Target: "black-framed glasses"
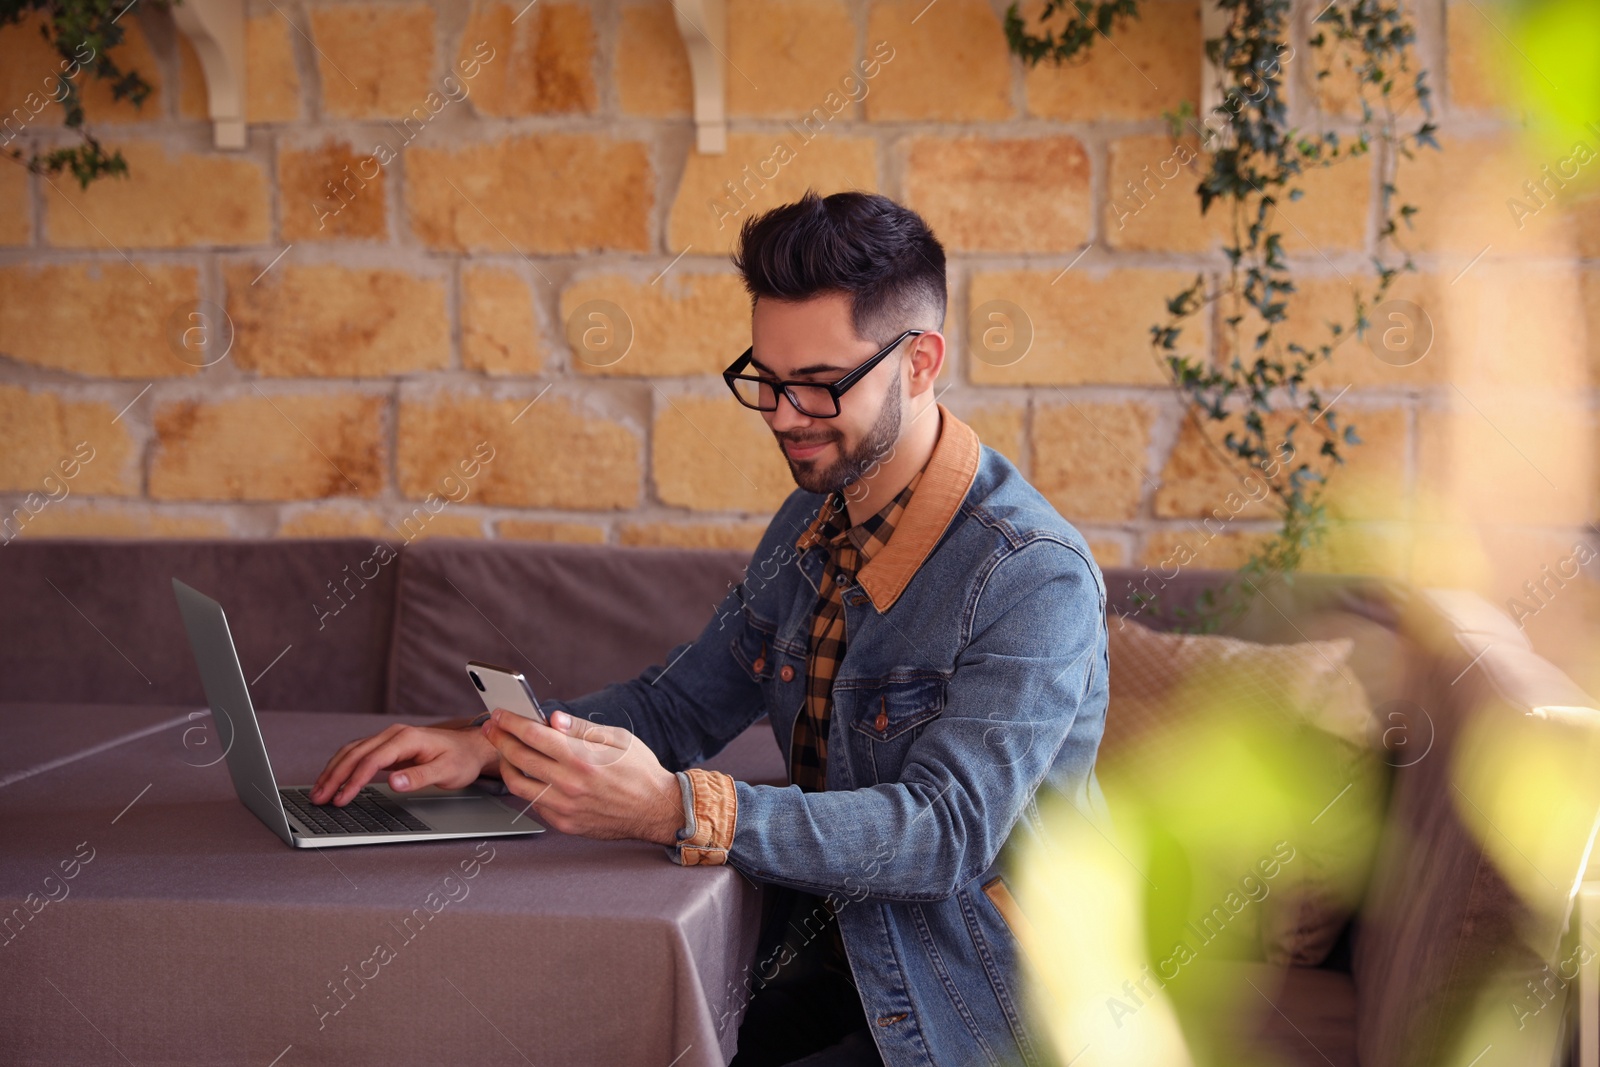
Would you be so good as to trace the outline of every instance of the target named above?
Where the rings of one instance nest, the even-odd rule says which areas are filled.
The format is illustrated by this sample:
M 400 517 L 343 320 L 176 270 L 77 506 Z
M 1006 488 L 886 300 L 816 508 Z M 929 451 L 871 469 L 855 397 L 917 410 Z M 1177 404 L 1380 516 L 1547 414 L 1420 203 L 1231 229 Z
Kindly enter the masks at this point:
M 803 380 L 780 380 L 765 376 L 741 373 L 752 360 L 753 345 L 723 372 L 723 377 L 738 400 L 747 407 L 762 411 L 776 411 L 778 390 L 782 391 L 796 410 L 806 416 L 816 418 L 835 418 L 840 412 L 839 398 L 908 337 L 927 332 L 920 329 L 910 329 L 905 331 L 878 352 L 834 382 L 819 382 Z

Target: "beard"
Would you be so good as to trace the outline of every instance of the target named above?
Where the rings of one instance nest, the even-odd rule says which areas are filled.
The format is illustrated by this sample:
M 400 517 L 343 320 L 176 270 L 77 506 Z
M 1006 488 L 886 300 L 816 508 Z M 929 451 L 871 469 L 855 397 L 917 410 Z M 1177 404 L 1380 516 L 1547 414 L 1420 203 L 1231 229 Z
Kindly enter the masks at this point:
M 820 467 L 815 459 L 793 460 L 783 453 L 796 484 L 808 492 L 828 494 L 845 488 L 862 477 L 869 469 L 889 456 L 900 434 L 902 417 L 901 390 L 896 380 L 871 427 L 854 448 L 840 450 L 842 454 L 828 467 Z M 831 439 L 820 437 L 807 439 L 786 438 L 792 443 L 812 443 Z

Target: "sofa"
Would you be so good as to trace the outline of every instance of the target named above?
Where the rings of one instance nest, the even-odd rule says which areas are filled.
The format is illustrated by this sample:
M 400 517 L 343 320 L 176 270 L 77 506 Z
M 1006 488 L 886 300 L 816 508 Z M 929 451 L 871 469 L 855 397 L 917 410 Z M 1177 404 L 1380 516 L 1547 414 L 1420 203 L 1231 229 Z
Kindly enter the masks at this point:
M 375 721 L 472 714 L 476 695 L 464 684 L 462 663 L 473 658 L 520 667 L 541 697 L 569 698 L 635 674 L 699 632 L 748 560 L 741 552 L 433 539 L 402 545 L 355 539 L 320 540 L 16 540 L 0 550 L 0 748 L 43 744 L 52 705 L 95 705 L 140 710 L 204 706 L 204 697 L 169 585 L 174 576 L 223 603 L 258 709 L 370 714 Z M 1530 900 L 1503 868 L 1504 850 L 1486 849 L 1451 779 L 1454 755 L 1473 722 L 1503 721 L 1559 747 L 1585 744 L 1597 721 L 1596 701 L 1536 653 L 1512 621 L 1476 595 L 1360 576 L 1303 575 L 1268 587 L 1223 632 L 1265 645 L 1349 636 L 1355 645 L 1350 663 L 1378 716 L 1406 708 L 1426 758 L 1393 759 L 1380 840 L 1361 902 L 1332 956 L 1321 967 L 1285 968 L 1244 960 L 1267 1004 L 1237 1023 L 1241 1062 L 1409 1067 L 1439 1063 L 1558 1064 L 1567 1043 L 1571 982 L 1550 980 L 1572 943 L 1570 905 L 1587 857 L 1587 840 L 1557 853 L 1560 869 L 1540 860 L 1556 900 Z M 1191 569 L 1164 580 L 1141 568 L 1104 568 L 1110 610 L 1158 629 L 1174 626 L 1173 609 L 1192 605 L 1232 573 Z M 1463 1050 L 1497 1011 L 1519 1024 L 1478 1062 Z M 766 747 L 767 780 L 782 781 L 775 746 L 761 740 L 761 722 L 740 742 Z M 1509 1011 L 1510 1002 L 1535 987 L 1551 991 L 1535 1011 Z M 1159 611 L 1137 598 L 1155 593 Z

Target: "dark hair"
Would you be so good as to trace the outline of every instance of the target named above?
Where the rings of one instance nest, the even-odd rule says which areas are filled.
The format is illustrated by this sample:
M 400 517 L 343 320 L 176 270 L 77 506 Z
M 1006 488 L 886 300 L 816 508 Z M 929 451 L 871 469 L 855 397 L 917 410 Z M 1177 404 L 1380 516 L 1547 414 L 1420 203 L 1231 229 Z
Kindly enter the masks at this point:
M 844 292 L 852 296 L 852 327 L 859 338 L 884 342 L 907 328 L 942 329 L 948 301 L 944 249 L 920 215 L 882 195 L 855 191 L 837 192 L 824 198 L 808 187 L 800 199 L 746 220 L 741 227 L 739 247 L 732 257 L 754 304 L 761 297 L 797 302 L 830 292 Z

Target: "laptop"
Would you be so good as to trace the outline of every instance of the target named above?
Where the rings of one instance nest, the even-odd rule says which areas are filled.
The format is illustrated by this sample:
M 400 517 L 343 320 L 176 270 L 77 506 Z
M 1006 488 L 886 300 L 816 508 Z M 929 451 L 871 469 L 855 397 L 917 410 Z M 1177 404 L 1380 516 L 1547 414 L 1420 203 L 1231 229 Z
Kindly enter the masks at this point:
M 478 788 L 445 790 L 428 787 L 400 796 L 384 785 L 367 785 L 344 808 L 311 804 L 310 786 L 278 787 L 226 618 L 220 604 L 174 578 L 172 582 L 235 790 L 241 802 L 287 844 L 300 849 L 460 838 L 523 835 L 543 832 L 545 827 Z

